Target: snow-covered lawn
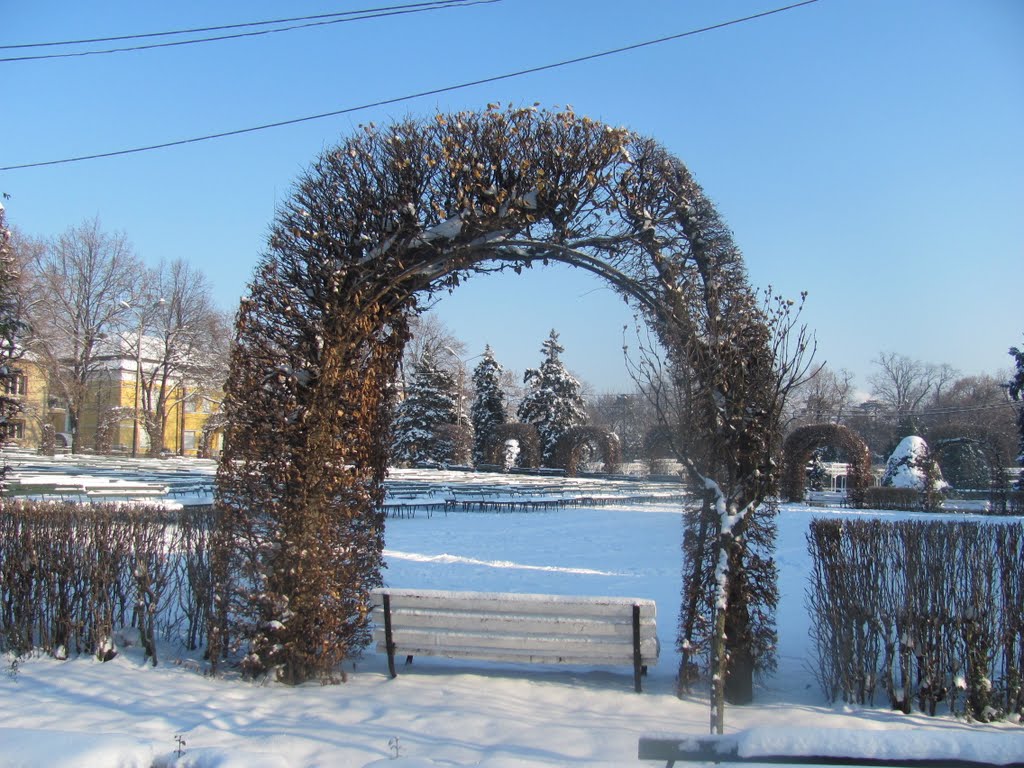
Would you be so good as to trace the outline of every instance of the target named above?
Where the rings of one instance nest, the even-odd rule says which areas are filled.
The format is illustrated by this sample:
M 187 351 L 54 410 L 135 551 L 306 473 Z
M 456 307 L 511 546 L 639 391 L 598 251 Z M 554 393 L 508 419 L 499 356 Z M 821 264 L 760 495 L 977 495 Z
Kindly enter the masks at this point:
M 527 512 L 470 512 L 388 519 L 386 584 L 398 587 L 645 597 L 656 599 L 662 654 L 639 695 L 633 692 L 631 668 L 532 667 L 419 658 L 393 680 L 387 676 L 386 658 L 370 649 L 341 685 L 288 687 L 203 677 L 196 662 L 165 648 L 159 668 L 146 666 L 138 649 L 124 649 L 114 661 L 27 659 L 0 676 L 0 768 L 31 766 L 175 766 L 179 768 L 289 766 L 553 766 L 636 765 L 638 737 L 652 733 L 703 736 L 708 733 L 708 704 L 704 690 L 681 701 L 674 696 L 674 639 L 680 587 L 680 517 L 678 504 L 620 505 Z M 808 558 L 803 534 L 813 516 L 847 513 L 787 504 L 780 513 L 777 555 L 781 573 L 779 672 L 760 687 L 756 706 L 727 708 L 727 732 L 744 732 L 747 748 L 770 742 L 774 749 L 806 754 L 827 747 L 858 750 L 863 756 L 942 756 L 1003 762 L 1024 760 L 1024 728 L 1015 724 L 977 725 L 955 720 L 826 705 L 812 675 L 807 618 L 803 605 Z

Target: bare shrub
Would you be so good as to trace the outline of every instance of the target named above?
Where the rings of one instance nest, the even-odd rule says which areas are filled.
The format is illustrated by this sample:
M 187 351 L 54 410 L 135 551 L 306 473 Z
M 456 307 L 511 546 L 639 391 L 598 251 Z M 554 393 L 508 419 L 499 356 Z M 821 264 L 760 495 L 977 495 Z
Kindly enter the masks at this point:
M 1024 710 L 1021 681 L 1024 658 L 1021 635 L 1024 628 L 1021 564 L 1024 559 L 1024 526 L 1018 524 L 943 523 L 814 520 L 807 540 L 812 557 L 812 575 L 807 597 L 817 658 L 816 674 L 828 700 L 870 705 L 876 693 L 884 690 L 893 708 L 909 713 L 915 704 L 920 711 L 934 716 L 942 703 L 952 712 L 984 722 Z
M 157 639 L 174 642 L 191 651 L 205 644 L 212 595 L 208 551 L 210 511 L 168 512 L 160 508 L 108 504 L 84 506 L 72 503 L 19 501 L 5 504 L 0 512 L 0 649 L 20 654 L 37 650 L 59 658 L 89 653 L 105 660 L 116 654 L 116 635 L 130 643 L 134 634 L 154 666 L 157 662 Z

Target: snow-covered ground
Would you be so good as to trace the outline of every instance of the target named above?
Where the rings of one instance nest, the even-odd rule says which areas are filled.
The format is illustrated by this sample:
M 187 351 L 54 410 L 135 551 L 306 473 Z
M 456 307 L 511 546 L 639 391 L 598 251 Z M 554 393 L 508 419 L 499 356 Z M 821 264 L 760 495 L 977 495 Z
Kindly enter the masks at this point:
M 679 599 L 681 522 L 678 503 L 624 504 L 522 512 L 465 512 L 390 518 L 387 525 L 387 584 L 398 587 L 644 597 L 656 599 L 662 654 L 639 695 L 633 692 L 631 669 L 527 666 L 422 658 L 390 680 L 385 658 L 370 649 L 362 661 L 346 667 L 346 684 L 289 687 L 202 676 L 195 661 L 166 648 L 159 668 L 146 666 L 138 649 L 128 648 L 106 665 L 86 657 L 63 662 L 36 657 L 0 671 L 0 768 L 39 766 L 241 768 L 292 766 L 589 766 L 637 764 L 638 737 L 650 734 L 707 735 L 709 702 L 703 690 L 681 701 L 674 694 L 674 638 Z M 726 731 L 741 736 L 741 753 L 759 749 L 798 754 L 855 751 L 864 757 L 946 757 L 1002 763 L 1024 760 L 1024 728 L 1015 724 L 978 725 L 941 717 L 826 705 L 812 675 L 804 592 L 808 562 L 804 534 L 814 515 L 861 514 L 786 504 L 780 514 L 777 556 L 781 575 L 779 672 L 759 687 L 756 706 L 727 708 Z M 467 479 L 452 475 L 401 473 L 403 482 L 423 478 L 429 487 L 458 486 Z

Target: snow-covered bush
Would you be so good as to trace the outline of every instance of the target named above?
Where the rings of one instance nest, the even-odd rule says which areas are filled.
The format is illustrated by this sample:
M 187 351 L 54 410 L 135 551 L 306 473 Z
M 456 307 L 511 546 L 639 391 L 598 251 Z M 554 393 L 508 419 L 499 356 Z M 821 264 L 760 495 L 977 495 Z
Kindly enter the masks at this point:
M 931 512 L 941 506 L 942 496 L 949 488 L 949 484 L 942 478 L 941 470 L 931 453 L 925 440 L 918 436 L 907 436 L 899 443 L 887 462 L 886 470 L 881 482 L 882 487 L 913 490 L 921 492 L 921 508 Z
M 907 436 L 900 441 L 888 460 L 885 472 L 881 482 L 883 487 L 908 488 L 918 490 L 925 490 L 930 487 L 933 491 L 940 491 L 949 486 L 942 478 L 941 471 L 932 458 L 926 441 L 918 436 Z
M 521 450 L 518 440 L 511 438 L 504 442 L 504 459 L 502 467 L 505 472 L 516 466 L 517 461 Z

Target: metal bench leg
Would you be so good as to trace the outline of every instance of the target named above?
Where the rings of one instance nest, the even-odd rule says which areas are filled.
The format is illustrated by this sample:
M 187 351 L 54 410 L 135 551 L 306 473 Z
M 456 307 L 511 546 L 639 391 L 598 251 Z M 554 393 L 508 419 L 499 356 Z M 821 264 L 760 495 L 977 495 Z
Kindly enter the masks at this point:
M 642 665 L 640 643 L 640 605 L 633 605 L 632 614 L 633 644 L 634 687 L 637 693 L 642 692 L 642 685 L 641 681 L 642 671 Z
M 393 639 L 390 599 L 390 595 L 386 593 L 383 596 L 383 605 L 385 625 L 385 642 L 388 659 L 388 667 L 391 678 L 397 677 L 394 658 L 395 656 L 395 645 Z

